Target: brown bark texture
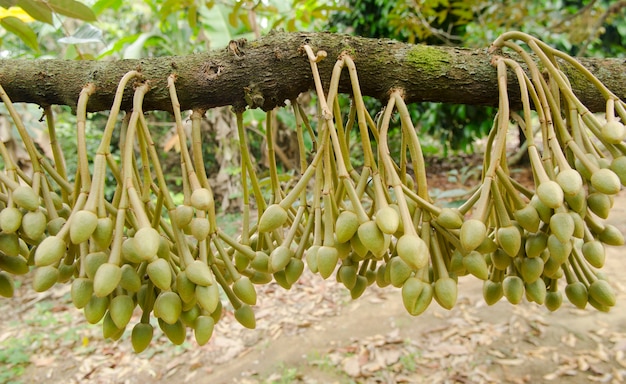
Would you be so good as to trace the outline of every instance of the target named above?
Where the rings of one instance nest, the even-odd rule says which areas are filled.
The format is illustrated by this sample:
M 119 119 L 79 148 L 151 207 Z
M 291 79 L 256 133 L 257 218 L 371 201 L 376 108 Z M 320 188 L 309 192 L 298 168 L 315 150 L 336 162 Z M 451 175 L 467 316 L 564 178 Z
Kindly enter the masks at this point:
M 270 110 L 314 87 L 309 61 L 302 47 L 308 43 L 314 51 L 323 50 L 328 56 L 318 64 L 322 80 L 328 85 L 337 58 L 343 53 L 350 54 L 356 65 L 362 94 L 385 100 L 391 88 L 404 88 L 407 102 L 429 101 L 460 104 L 497 106 L 498 94 L 495 69 L 490 63 L 493 55 L 488 53 L 487 48 L 478 50 L 406 44 L 391 40 L 366 38 L 330 33 L 291 33 L 275 32 L 254 41 L 234 41 L 226 48 L 208 53 L 176 57 L 163 57 L 134 60 L 99 61 L 33 60 L 0 59 L 0 83 L 13 102 L 25 102 L 43 105 L 66 105 L 75 107 L 82 87 L 91 82 L 96 85 L 96 93 L 89 98 L 88 111 L 101 111 L 110 109 L 119 80 L 129 70 L 140 70 L 144 81 L 149 81 L 151 88 L 143 103 L 144 111 L 157 110 L 172 111 L 172 106 L 167 86 L 167 77 L 174 72 L 177 76 L 176 88 L 182 109 L 208 109 L 232 104 L 237 110 L 249 106 Z M 581 63 L 623 100 L 626 96 L 626 62 L 622 59 L 580 59 Z M 604 110 L 605 101 L 583 76 L 571 73 L 570 81 L 576 94 L 591 111 Z M 512 105 L 519 103 L 519 88 L 512 73 L 509 77 L 509 90 Z M 121 109 L 131 110 L 133 84 L 128 84 Z M 348 73 L 345 69 L 340 82 L 340 92 L 351 93 Z M 563 69 L 567 74 L 571 69 L 564 65 Z

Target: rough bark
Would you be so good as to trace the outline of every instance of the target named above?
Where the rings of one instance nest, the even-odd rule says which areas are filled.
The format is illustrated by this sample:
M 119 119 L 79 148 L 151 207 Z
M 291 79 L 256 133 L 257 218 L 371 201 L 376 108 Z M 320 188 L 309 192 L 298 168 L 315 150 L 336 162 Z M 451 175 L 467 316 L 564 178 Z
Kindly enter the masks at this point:
M 201 108 L 205 109 L 227 105 L 243 108 L 247 105 L 270 109 L 298 96 L 302 92 L 314 87 L 308 60 L 301 46 L 307 42 L 314 50 L 325 50 L 329 56 L 318 64 L 323 81 L 329 81 L 337 57 L 345 50 L 355 61 L 363 94 L 385 100 L 389 89 L 396 87 L 404 88 L 408 102 L 430 101 L 474 105 L 496 105 L 498 100 L 495 70 L 490 64 L 492 56 L 486 49 L 474 50 L 406 44 L 386 39 L 370 39 L 330 33 L 273 33 L 258 40 L 249 42 L 232 42 L 228 48 L 208 53 L 177 57 L 165 57 L 136 60 L 101 61 L 27 60 L 0 59 L 0 83 L 13 102 L 25 102 L 47 105 L 55 104 L 75 106 L 82 87 L 89 82 L 94 82 L 98 90 L 89 100 L 88 111 L 98 111 L 110 109 L 119 79 L 129 70 L 139 69 L 152 87 L 143 104 L 144 110 L 172 110 L 166 83 L 169 74 L 176 73 L 179 99 L 183 109 Z M 585 59 L 580 61 L 622 99 L 626 96 L 626 66 L 623 59 Z M 582 76 L 571 76 L 572 86 L 583 102 L 592 110 L 603 110 L 604 101 Z M 131 109 L 132 93 L 130 84 L 121 108 L 127 110 Z M 511 100 L 515 104 L 517 86 L 514 82 L 514 76 L 509 76 Z M 346 70 L 340 84 L 341 92 L 351 92 Z

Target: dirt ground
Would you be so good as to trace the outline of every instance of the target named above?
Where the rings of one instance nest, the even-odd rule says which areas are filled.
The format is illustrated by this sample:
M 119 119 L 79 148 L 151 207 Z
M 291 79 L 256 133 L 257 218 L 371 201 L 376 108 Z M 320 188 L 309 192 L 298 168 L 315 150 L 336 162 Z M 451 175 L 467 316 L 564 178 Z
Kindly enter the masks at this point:
M 590 307 L 584 311 L 576 309 L 566 301 L 556 313 L 526 302 L 514 307 L 504 299 L 489 308 L 482 300 L 482 284 L 473 277 L 461 277 L 458 304 L 452 311 L 444 310 L 433 301 L 427 312 L 418 317 L 409 316 L 403 307 L 399 290 L 370 288 L 359 300 L 351 301 L 348 292 L 337 282 L 308 274 L 289 292 L 272 284 L 259 288 L 256 330 L 242 329 L 229 313 L 217 324 L 212 340 L 202 348 L 196 345 L 191 334 L 182 346 L 172 346 L 157 330 L 151 347 L 140 355 L 133 354 L 128 331 L 118 342 L 102 341 L 100 325 L 87 325 L 82 314 L 71 306 L 68 287 L 59 286 L 44 294 L 34 294 L 26 277 L 15 298 L 0 300 L 0 382 L 27 383 L 276 383 L 557 383 L 622 383 L 626 374 L 626 246 L 608 249 L 605 271 L 618 294 L 618 304 L 608 313 L 601 313 Z M 621 192 L 609 220 L 626 234 L 626 193 Z

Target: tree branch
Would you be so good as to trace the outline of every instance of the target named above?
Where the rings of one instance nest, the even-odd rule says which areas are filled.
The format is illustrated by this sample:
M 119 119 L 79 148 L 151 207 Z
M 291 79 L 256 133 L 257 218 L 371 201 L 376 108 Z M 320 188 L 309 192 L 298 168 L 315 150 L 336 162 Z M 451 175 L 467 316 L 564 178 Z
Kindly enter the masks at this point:
M 475 50 L 407 44 L 385 39 L 372 39 L 327 33 L 284 33 L 276 32 L 251 42 L 231 42 L 228 48 L 208 53 L 177 57 L 165 57 L 136 60 L 101 61 L 29 60 L 0 59 L 0 83 L 13 102 L 27 102 L 42 105 L 60 104 L 75 107 L 81 88 L 90 81 L 96 85 L 96 92 L 89 100 L 88 111 L 102 111 L 110 108 L 119 79 L 129 70 L 140 70 L 152 87 L 143 105 L 145 111 L 154 110 L 172 111 L 166 82 L 169 73 L 176 73 L 178 93 L 182 109 L 207 108 L 229 105 L 242 109 L 251 101 L 251 107 L 260 107 L 267 110 L 283 104 L 285 100 L 295 98 L 301 93 L 314 87 L 307 57 L 301 48 L 304 43 L 309 44 L 313 49 L 327 51 L 328 57 L 318 64 L 323 80 L 328 82 L 337 57 L 344 51 L 352 56 L 356 64 L 363 94 L 385 100 L 390 88 L 404 88 L 407 102 L 428 101 L 474 105 L 498 105 L 498 94 L 495 69 L 489 64 L 492 55 L 487 53 L 487 49 Z M 579 59 L 582 63 L 616 94 L 623 99 L 626 94 L 626 66 L 623 59 Z M 575 92 L 588 108 L 596 111 L 604 109 L 605 102 L 583 77 L 574 75 L 569 77 Z M 130 84 L 121 107 L 127 111 L 132 107 L 132 93 Z M 345 70 L 341 82 L 340 91 L 350 93 L 350 83 Z M 519 97 L 515 92 L 514 76 L 510 76 L 511 100 L 514 104 Z

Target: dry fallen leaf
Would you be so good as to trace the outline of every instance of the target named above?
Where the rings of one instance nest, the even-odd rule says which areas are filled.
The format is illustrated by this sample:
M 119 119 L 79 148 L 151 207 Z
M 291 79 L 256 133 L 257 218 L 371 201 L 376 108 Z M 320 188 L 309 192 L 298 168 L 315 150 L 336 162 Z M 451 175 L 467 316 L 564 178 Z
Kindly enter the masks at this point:
M 359 377 L 361 373 L 361 367 L 359 363 L 359 357 L 357 356 L 353 356 L 346 358 L 343 362 L 342 367 L 343 371 L 347 374 L 352 377 Z
M 521 359 L 495 359 L 494 361 L 499 364 L 509 366 L 518 366 L 524 364 L 525 360 Z
M 32 355 L 30 358 L 31 363 L 38 367 L 43 367 L 50 366 L 54 363 L 56 359 L 54 355 L 53 354 L 49 354 L 47 355 Z

